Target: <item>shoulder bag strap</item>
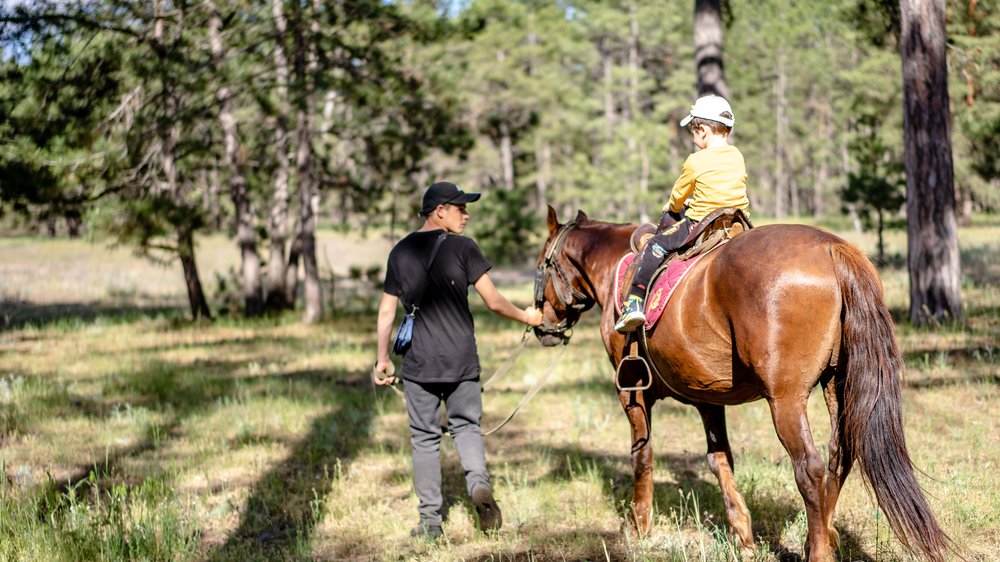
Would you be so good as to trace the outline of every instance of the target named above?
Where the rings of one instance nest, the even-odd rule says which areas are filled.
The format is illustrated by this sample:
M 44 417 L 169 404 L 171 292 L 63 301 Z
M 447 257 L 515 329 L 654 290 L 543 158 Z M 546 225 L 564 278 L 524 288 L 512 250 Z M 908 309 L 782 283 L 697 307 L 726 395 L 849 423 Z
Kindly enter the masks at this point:
M 426 268 L 424 282 L 415 296 L 411 305 L 411 315 L 418 309 L 429 279 L 429 271 L 435 259 L 439 249 L 447 235 L 447 233 L 442 233 L 436 240 L 430 256 L 430 259 Z

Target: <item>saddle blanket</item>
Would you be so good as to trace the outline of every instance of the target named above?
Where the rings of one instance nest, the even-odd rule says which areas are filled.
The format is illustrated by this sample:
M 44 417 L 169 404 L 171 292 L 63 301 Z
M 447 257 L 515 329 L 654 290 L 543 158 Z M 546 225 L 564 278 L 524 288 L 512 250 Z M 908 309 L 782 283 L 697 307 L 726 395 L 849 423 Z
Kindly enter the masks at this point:
M 673 261 L 669 263 L 666 269 L 655 278 L 645 301 L 645 327 L 648 331 L 654 326 L 662 314 L 676 287 L 690 269 L 704 254 L 700 254 L 690 259 Z M 617 266 L 614 300 L 617 314 L 621 315 L 624 297 L 628 292 L 628 287 L 624 287 L 627 270 L 637 256 L 633 251 L 623 256 Z

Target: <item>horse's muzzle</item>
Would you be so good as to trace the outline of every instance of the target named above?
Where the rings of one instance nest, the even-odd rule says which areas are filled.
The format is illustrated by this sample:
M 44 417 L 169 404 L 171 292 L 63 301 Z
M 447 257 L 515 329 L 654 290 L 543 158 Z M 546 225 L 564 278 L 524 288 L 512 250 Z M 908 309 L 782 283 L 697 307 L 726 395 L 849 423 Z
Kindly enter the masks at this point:
M 534 333 L 544 347 L 552 347 L 564 344 L 566 337 L 561 333 L 546 333 L 536 329 Z

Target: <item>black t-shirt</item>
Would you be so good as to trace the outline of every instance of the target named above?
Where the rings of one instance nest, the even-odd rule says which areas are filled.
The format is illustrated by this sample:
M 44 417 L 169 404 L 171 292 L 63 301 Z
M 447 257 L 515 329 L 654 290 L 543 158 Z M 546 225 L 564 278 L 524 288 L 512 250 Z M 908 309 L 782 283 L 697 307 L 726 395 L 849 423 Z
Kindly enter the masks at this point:
M 415 317 L 412 346 L 404 357 L 402 364 L 403 378 L 417 382 L 454 382 L 477 379 L 480 374 L 473 320 L 468 303 L 468 288 L 492 267 L 475 242 L 463 236 L 451 235 L 445 238 L 430 269 L 425 290 Z M 396 244 L 389 255 L 384 286 L 384 292 L 400 298 L 406 312 L 410 312 L 412 303 L 425 277 L 425 270 L 435 243 L 442 230 L 413 232 Z

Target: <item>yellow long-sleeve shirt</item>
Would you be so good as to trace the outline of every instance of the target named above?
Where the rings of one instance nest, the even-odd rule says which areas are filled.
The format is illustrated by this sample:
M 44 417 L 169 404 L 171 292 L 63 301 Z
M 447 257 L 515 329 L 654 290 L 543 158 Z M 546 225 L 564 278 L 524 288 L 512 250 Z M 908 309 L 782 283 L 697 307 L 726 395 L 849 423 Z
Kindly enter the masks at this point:
M 746 211 L 749 206 L 746 188 L 747 174 L 744 158 L 736 146 L 710 147 L 690 155 L 684 163 L 680 176 L 675 183 L 664 211 L 680 212 L 686 203 L 689 208 L 685 216 L 694 221 L 699 221 L 716 209 L 724 207 L 735 207 Z

